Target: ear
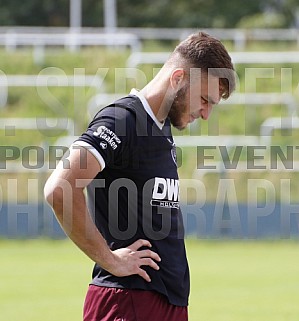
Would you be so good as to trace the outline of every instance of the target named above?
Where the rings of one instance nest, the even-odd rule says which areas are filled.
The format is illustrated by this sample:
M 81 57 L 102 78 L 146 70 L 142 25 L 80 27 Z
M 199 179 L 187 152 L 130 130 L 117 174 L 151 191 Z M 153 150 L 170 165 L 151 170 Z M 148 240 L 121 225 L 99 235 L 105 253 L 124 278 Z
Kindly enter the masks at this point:
M 174 91 L 176 91 L 176 92 L 182 87 L 184 78 L 185 78 L 185 72 L 183 68 L 177 68 L 171 73 L 170 80 L 170 84 Z

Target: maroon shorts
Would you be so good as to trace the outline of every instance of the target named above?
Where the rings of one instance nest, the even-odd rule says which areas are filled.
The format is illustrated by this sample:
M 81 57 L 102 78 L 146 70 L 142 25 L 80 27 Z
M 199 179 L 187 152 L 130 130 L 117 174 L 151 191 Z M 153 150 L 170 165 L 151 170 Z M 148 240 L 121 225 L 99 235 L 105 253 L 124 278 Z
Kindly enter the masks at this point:
M 86 297 L 84 307 L 84 321 L 187 321 L 188 319 L 187 307 L 182 307 L 169 304 L 166 298 L 162 295 L 153 291 L 136 290 L 101 287 L 90 285 Z

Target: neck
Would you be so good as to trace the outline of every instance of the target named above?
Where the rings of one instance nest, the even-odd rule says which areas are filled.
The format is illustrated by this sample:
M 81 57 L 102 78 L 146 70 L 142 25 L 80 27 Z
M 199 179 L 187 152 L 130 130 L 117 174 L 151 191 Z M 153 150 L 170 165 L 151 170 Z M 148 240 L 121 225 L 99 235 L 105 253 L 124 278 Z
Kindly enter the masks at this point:
M 145 86 L 141 91 L 144 96 L 148 102 L 154 114 L 159 122 L 164 122 L 167 117 L 174 98 L 169 92 L 168 87 L 166 84 L 158 79 L 155 78 Z

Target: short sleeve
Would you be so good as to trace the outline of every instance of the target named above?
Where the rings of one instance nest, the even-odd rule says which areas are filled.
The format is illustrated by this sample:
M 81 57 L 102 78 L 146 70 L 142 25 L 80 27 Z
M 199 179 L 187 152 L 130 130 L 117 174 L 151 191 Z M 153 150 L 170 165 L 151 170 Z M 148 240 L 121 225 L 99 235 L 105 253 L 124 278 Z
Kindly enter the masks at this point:
M 134 137 L 135 121 L 134 112 L 123 107 L 112 106 L 104 109 L 98 113 L 88 127 L 85 133 L 83 133 L 75 143 L 87 148 L 91 146 L 92 151 L 103 167 L 118 168 L 124 167 L 129 156 L 130 146 L 133 146 Z

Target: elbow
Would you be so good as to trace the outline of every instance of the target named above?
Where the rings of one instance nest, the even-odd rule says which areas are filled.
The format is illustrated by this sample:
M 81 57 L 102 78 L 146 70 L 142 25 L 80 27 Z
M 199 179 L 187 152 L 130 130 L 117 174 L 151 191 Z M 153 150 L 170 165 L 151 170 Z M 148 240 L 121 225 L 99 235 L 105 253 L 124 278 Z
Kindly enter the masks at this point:
M 69 190 L 66 186 L 65 181 L 53 179 L 50 177 L 46 183 L 44 187 L 44 195 L 45 199 L 50 206 L 51 206 L 56 217 L 58 221 L 62 224 L 65 214 L 65 204 L 66 200 L 70 200 L 72 196 L 70 195 L 69 194 Z
M 48 180 L 45 185 L 44 188 L 44 197 L 48 204 L 49 203 L 51 205 L 53 204 L 53 200 L 54 190 L 55 190 L 52 185 L 52 184 L 49 183 L 49 180 Z
M 58 221 L 64 230 L 65 229 L 63 223 L 65 219 L 64 214 L 64 209 L 63 202 L 64 194 L 61 186 L 57 183 L 58 182 L 50 177 L 46 183 L 44 187 L 44 197 L 47 202 L 53 210 L 53 213 Z
M 54 210 L 58 207 L 60 207 L 63 202 L 64 192 L 64 187 L 56 182 L 50 177 L 46 183 L 44 187 L 44 197 L 47 202 Z

